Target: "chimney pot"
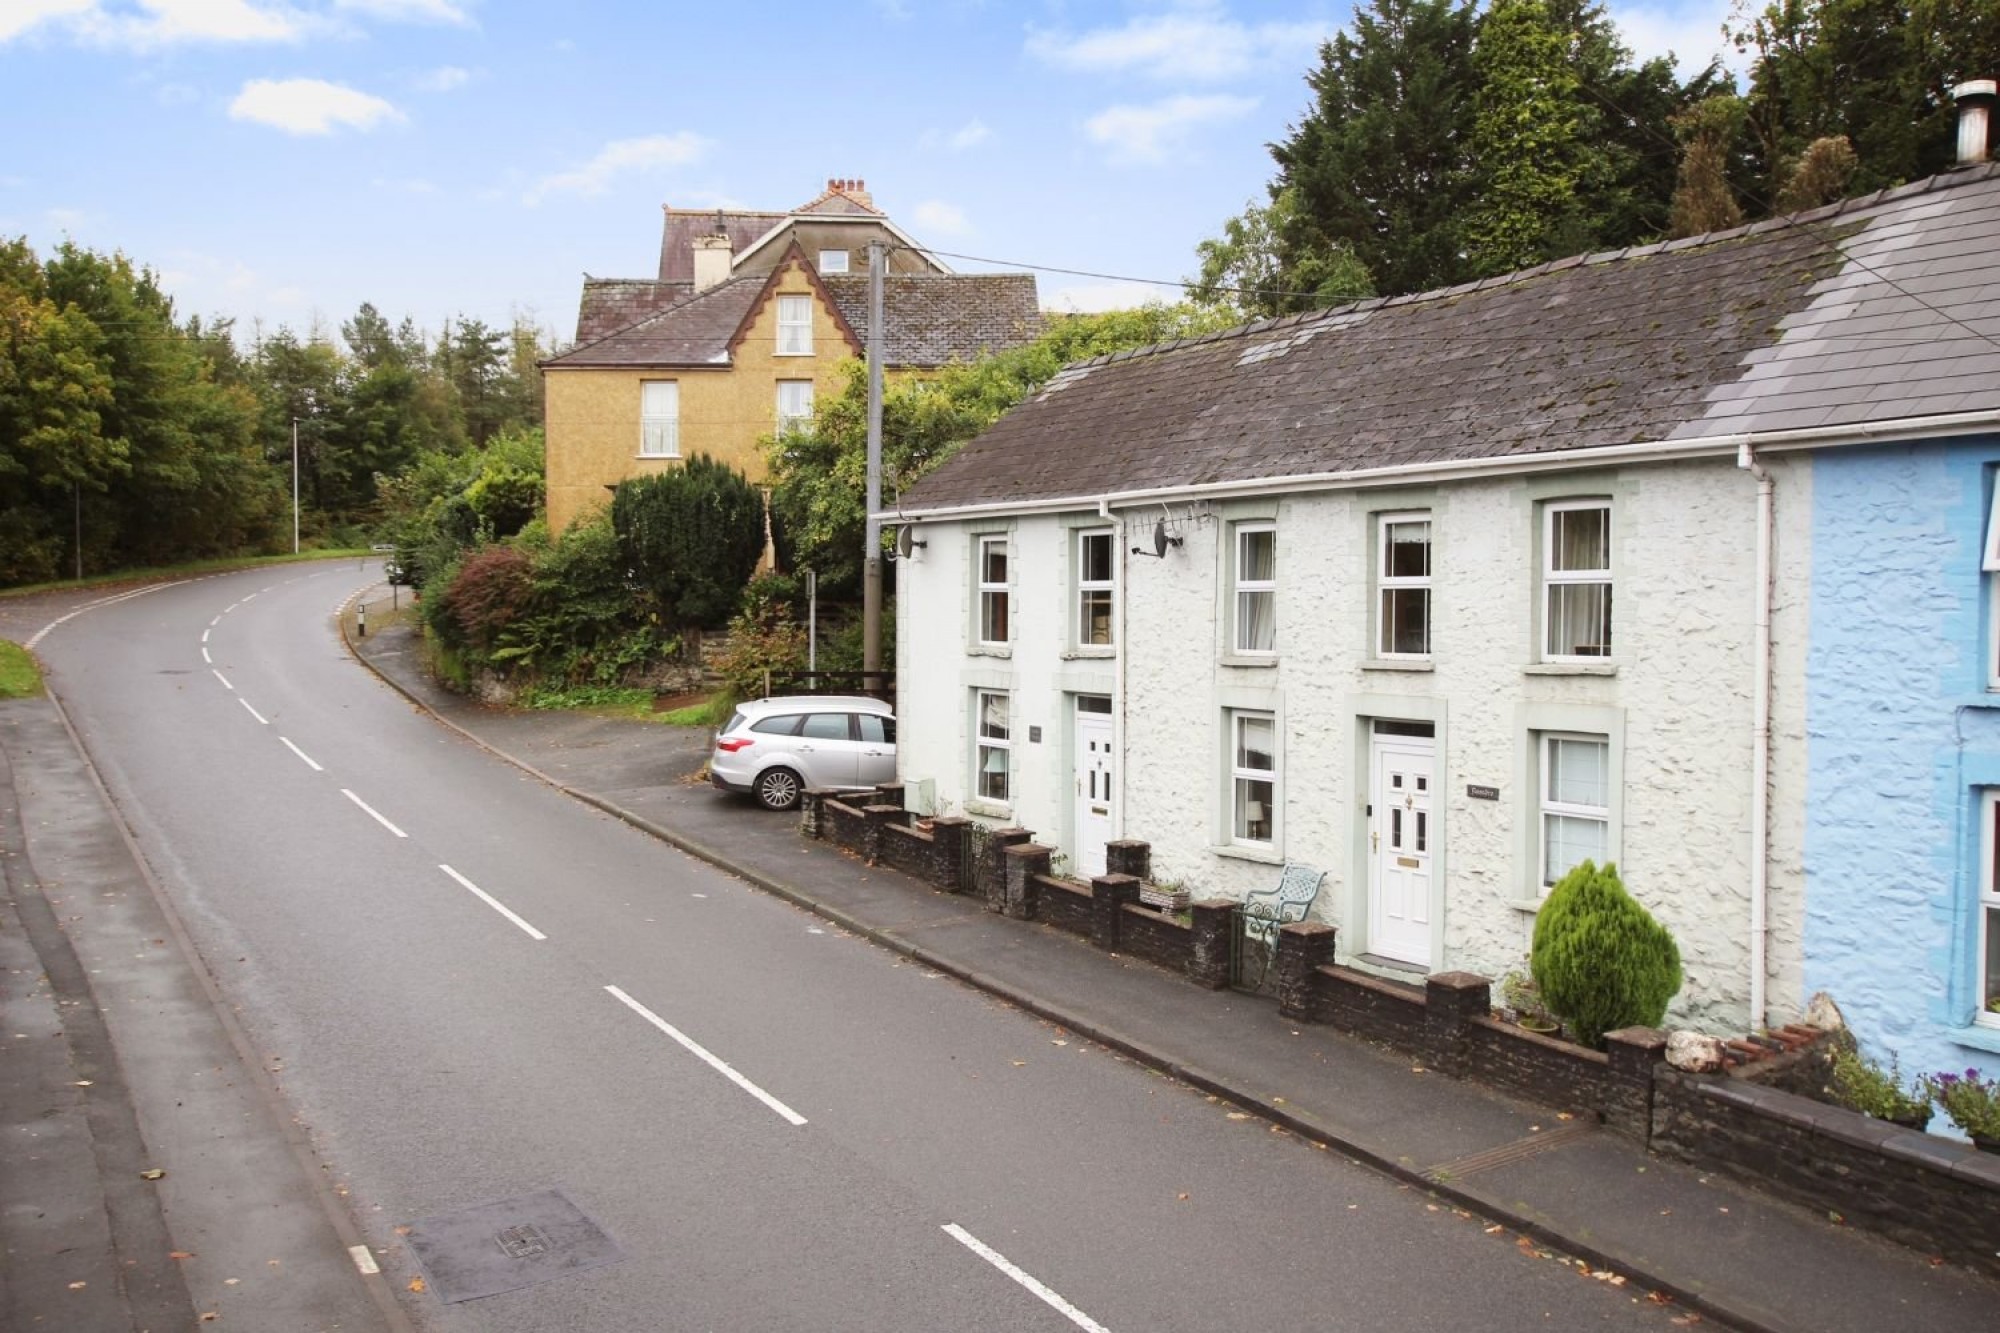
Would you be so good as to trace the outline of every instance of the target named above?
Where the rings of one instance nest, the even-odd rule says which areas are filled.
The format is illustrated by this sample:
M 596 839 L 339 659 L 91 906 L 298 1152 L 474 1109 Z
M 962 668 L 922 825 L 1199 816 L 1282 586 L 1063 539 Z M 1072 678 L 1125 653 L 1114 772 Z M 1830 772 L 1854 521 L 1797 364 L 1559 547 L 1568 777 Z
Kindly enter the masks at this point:
M 1989 160 L 1990 116 L 1996 100 L 2000 100 L 2000 84 L 1991 79 L 1967 81 L 1956 86 L 1952 91 L 1959 109 L 1957 163 L 1962 166 L 1975 165 Z

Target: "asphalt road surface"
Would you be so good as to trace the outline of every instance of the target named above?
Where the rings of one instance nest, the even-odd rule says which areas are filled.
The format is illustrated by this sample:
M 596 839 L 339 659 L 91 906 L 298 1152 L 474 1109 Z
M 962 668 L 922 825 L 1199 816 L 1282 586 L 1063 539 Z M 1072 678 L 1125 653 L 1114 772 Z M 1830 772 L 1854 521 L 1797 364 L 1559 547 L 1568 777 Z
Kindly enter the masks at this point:
M 335 633 L 336 609 L 378 574 L 343 562 L 204 578 L 94 607 L 47 632 L 36 648 L 148 862 L 318 1153 L 322 1176 L 386 1271 L 408 1320 L 423 1330 L 1085 1330 L 1670 1328 L 1675 1314 L 1486 1234 L 1483 1224 L 832 927 L 551 790 L 440 728 L 350 659 Z M 420 1273 L 401 1226 L 555 1188 L 618 1246 L 621 1260 L 453 1304 L 410 1286 Z

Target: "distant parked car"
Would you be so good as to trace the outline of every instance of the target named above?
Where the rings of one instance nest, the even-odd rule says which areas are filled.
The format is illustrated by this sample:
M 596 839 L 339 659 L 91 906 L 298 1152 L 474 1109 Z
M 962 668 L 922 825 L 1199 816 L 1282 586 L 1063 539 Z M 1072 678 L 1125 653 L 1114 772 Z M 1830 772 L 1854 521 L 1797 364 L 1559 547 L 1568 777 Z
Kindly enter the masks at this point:
M 893 781 L 896 772 L 895 725 L 892 706 L 881 700 L 856 696 L 796 696 L 768 698 L 742 703 L 716 735 L 709 764 L 710 782 L 720 790 L 752 794 L 767 810 L 793 809 L 805 788 L 862 789 Z

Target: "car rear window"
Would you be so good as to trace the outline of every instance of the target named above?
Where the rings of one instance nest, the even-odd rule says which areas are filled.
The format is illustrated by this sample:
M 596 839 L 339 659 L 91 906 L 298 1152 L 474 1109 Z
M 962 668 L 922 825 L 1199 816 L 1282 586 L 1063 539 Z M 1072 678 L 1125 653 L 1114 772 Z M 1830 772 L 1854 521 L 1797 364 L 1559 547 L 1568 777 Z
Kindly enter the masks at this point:
M 806 738 L 847 740 L 851 738 L 849 715 L 845 713 L 817 713 L 805 715 L 800 734 Z
M 750 729 L 755 732 L 763 734 L 796 735 L 803 714 L 783 714 L 765 718 L 755 723 Z

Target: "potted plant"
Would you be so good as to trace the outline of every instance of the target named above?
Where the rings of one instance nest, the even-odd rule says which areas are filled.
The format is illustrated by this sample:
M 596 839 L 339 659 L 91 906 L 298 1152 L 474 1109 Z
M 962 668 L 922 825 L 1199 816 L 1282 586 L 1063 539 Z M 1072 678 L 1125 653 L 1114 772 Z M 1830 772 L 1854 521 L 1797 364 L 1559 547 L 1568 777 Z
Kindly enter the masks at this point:
M 1526 1030 L 1543 1034 L 1555 1034 L 1560 1026 L 1543 1004 L 1538 988 L 1532 976 L 1519 968 L 1507 973 L 1501 984 L 1502 999 L 1517 1025 Z
M 1989 1152 L 2000 1152 L 2000 1079 L 1986 1079 L 1975 1069 L 1966 1069 L 1963 1074 L 1938 1073 L 1925 1076 L 1923 1082 L 1929 1093 L 1957 1126 L 1969 1136 L 1977 1148 Z
M 1923 1129 L 1931 1118 L 1933 1096 L 1929 1079 L 1920 1079 L 1906 1086 L 1894 1057 L 1887 1071 L 1850 1046 L 1834 1052 L 1831 1063 L 1831 1093 L 1838 1104 L 1862 1114 L 1914 1129 Z

